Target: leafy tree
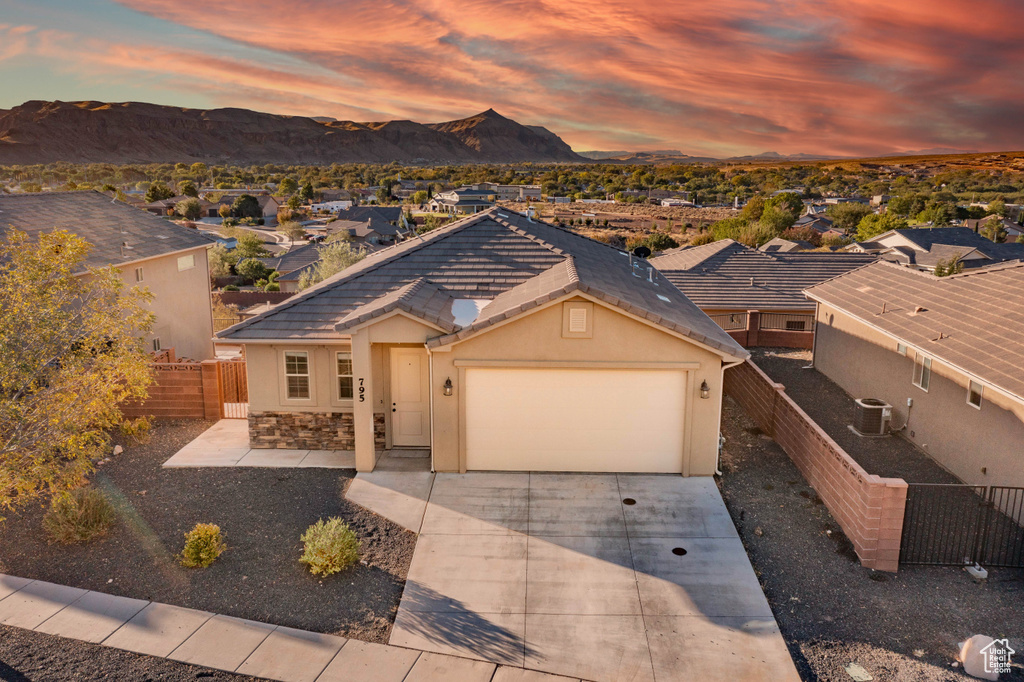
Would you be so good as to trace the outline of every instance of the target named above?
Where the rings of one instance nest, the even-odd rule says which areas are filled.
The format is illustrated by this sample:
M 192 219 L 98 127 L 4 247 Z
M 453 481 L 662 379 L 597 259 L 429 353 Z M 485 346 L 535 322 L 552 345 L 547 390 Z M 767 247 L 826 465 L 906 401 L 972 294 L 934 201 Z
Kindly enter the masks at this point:
M 796 219 L 803 211 L 803 202 L 800 196 L 794 192 L 784 192 L 769 198 L 765 202 L 765 209 L 774 207 L 791 213 Z
M 857 230 L 857 241 L 865 241 L 884 233 L 892 230 L 908 228 L 908 224 L 906 220 L 892 213 L 887 212 L 882 214 L 871 214 L 864 217 L 858 225 Z
M 796 219 L 793 213 L 779 206 L 767 206 L 757 223 L 766 233 L 771 235 L 769 239 L 779 235 L 793 225 Z
M 238 257 L 236 253 L 229 250 L 221 244 L 216 244 L 208 251 L 209 267 L 210 277 L 226 277 L 230 275 L 232 267 L 238 262 Z
M 424 190 L 418 190 L 412 195 L 411 199 L 412 203 L 420 205 L 426 204 L 429 199 L 428 193 Z
M 249 194 L 240 194 L 234 201 L 231 207 L 231 215 L 238 218 L 257 218 L 262 217 L 262 210 L 256 197 Z
M 355 247 L 347 241 L 334 241 L 319 247 L 320 260 L 300 276 L 298 285 L 300 289 L 305 289 L 322 281 L 349 267 L 364 258 L 367 253 L 363 250 Z
M 954 256 L 947 260 L 940 260 L 935 264 L 934 274 L 938 277 L 944 277 L 961 273 L 963 270 L 963 263 L 958 256 Z
M 822 238 L 821 233 L 809 227 L 791 227 L 779 235 L 782 239 L 805 241 L 810 243 L 816 247 L 821 245 Z
M 151 203 L 174 197 L 174 192 L 164 184 L 160 182 L 155 182 L 147 189 L 144 197 L 145 203 Z
M 987 209 L 990 214 L 1005 217 L 1006 213 L 1006 206 L 1004 201 L 1000 199 L 997 199 L 989 202 Z
M 186 180 L 181 183 L 179 187 L 179 191 L 181 195 L 185 196 L 194 197 L 198 197 L 198 190 L 193 182 L 189 180 Z
M 1008 233 L 1003 224 L 1002 219 L 998 214 L 994 214 L 994 216 L 982 224 L 979 231 L 981 235 L 993 242 L 1003 242 L 1008 238 Z
M 292 241 L 296 241 L 304 238 L 306 234 L 306 229 L 298 222 L 291 221 L 280 224 L 278 231 L 284 234 Z
M 855 230 L 862 219 L 874 211 L 868 206 L 854 202 L 848 202 L 831 206 L 826 210 L 826 214 L 830 217 L 837 228 L 847 232 L 851 232 Z
M 144 398 L 150 381 L 149 356 L 139 338 L 151 328 L 154 316 L 144 308 L 150 296 L 139 289 L 128 289 L 115 268 L 89 269 L 89 276 L 79 276 L 90 247 L 83 239 L 62 230 L 41 234 L 36 244 L 23 233 L 12 230 L 0 245 L 0 495 L 0 510 L 10 511 L 45 494 L 56 496 L 79 486 L 99 458 L 107 453 L 108 431 L 125 421 L 118 407 L 123 401 Z
M 312 202 L 315 197 L 315 192 L 312 184 L 307 182 L 302 188 L 299 195 L 304 202 Z
M 229 218 L 232 214 L 232 210 L 230 206 L 226 204 L 222 204 L 218 209 L 218 215 L 223 219 Z
M 713 235 L 709 232 L 702 232 L 693 238 L 690 242 L 691 246 L 699 246 L 707 244 L 712 243 L 716 241 Z
M 298 191 L 298 183 L 290 177 L 285 177 L 279 184 L 277 194 L 280 195 L 291 195 Z
M 194 221 L 202 217 L 202 206 L 200 202 L 197 198 L 191 197 L 176 203 L 175 208 L 175 212 L 180 216 L 187 220 Z
M 234 235 L 236 239 L 236 246 L 235 250 L 240 260 L 270 256 L 270 252 L 264 247 L 263 242 L 257 235 L 250 231 L 237 228 L 239 233 Z
M 263 263 L 255 258 L 245 258 L 237 263 L 235 267 L 236 273 L 248 281 L 253 282 L 267 277 L 270 271 Z
M 633 237 L 626 242 L 626 246 L 628 250 L 632 250 L 640 246 L 645 246 L 653 252 L 662 251 L 678 247 L 679 243 L 666 232 L 657 231 L 644 235 L 640 235 Z
M 764 197 L 756 196 L 751 198 L 741 211 L 740 216 L 744 221 L 749 222 L 759 219 L 765 208 L 765 202 Z

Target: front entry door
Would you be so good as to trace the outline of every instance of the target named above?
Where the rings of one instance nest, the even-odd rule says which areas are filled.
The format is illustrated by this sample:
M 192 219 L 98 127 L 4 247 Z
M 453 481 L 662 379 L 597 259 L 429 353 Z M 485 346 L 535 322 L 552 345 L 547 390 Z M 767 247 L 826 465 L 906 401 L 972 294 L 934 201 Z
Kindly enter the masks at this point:
M 430 445 L 430 414 L 428 357 L 425 349 L 411 348 L 392 348 L 390 352 L 390 371 L 392 410 L 392 444 L 397 447 L 426 447 Z

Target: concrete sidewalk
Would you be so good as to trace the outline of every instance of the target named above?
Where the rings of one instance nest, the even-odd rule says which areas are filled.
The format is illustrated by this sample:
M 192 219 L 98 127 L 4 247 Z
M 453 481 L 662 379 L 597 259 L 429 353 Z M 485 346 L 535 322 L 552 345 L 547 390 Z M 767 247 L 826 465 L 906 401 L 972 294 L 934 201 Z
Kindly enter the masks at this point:
M 176 453 L 162 465 L 168 468 L 220 467 L 240 466 L 261 467 L 290 467 L 355 468 L 355 451 L 343 450 L 327 450 L 251 448 L 249 444 L 248 423 L 243 419 L 222 419 Z
M 8 625 L 230 672 L 286 682 L 568 682 L 567 678 L 402 647 L 377 644 L 235 618 L 212 613 L 0 574 L 0 624 Z

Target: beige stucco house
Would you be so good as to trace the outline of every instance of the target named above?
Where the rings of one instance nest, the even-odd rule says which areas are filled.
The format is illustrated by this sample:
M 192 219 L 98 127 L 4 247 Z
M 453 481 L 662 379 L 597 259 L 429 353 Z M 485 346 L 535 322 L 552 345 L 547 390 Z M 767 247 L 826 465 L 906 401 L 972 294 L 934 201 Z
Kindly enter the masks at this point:
M 900 432 L 964 482 L 981 485 L 1024 486 L 1024 296 L 1024 264 L 1018 261 L 943 278 L 882 261 L 808 289 L 807 296 L 817 303 L 817 330 L 813 365 L 855 398 L 880 398 L 893 406 L 892 429 Z
M 655 269 L 616 249 L 514 212 L 494 208 L 377 252 L 339 274 L 253 318 L 217 334 L 223 340 L 244 345 L 248 364 L 250 441 L 256 447 L 355 449 L 357 469 L 373 470 L 378 452 L 386 448 L 430 448 L 435 471 L 618 471 L 711 475 L 716 465 L 724 369 L 749 355 Z
M 0 230 L 13 228 L 31 235 L 61 229 L 77 234 L 93 246 L 84 264 L 89 267 L 115 266 L 128 286 L 146 287 L 154 297 L 149 306 L 156 316 L 155 324 L 146 341 L 153 351 L 172 348 L 179 357 L 201 360 L 213 357 L 213 325 L 207 252 L 213 243 L 198 231 L 155 216 L 145 211 L 111 199 L 96 191 L 0 194 Z

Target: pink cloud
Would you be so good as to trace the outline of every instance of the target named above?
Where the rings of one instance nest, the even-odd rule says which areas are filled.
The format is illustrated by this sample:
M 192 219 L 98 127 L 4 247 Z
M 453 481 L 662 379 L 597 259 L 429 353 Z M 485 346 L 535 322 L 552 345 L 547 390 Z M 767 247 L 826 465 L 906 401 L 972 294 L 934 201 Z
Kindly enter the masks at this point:
M 288 57 L 272 63 L 243 62 L 221 54 L 118 43 L 62 48 L 106 69 L 129 69 L 162 75 L 177 87 L 193 87 L 220 104 L 307 115 L 319 114 L 359 120 L 396 117 L 440 121 L 492 107 L 524 122 L 546 125 L 578 148 L 676 147 L 696 153 L 789 152 L 868 153 L 885 149 L 948 146 L 987 148 L 1024 147 L 1024 74 L 1024 44 L 1015 33 L 1024 18 L 1024 4 L 1002 0 L 911 0 L 901 3 L 878 0 L 731 0 L 721 3 L 597 0 L 572 6 L 555 2 L 522 3 L 509 0 L 354 0 L 343 3 L 303 0 L 285 4 L 264 0 L 120 0 L 131 9 Z

